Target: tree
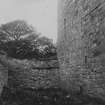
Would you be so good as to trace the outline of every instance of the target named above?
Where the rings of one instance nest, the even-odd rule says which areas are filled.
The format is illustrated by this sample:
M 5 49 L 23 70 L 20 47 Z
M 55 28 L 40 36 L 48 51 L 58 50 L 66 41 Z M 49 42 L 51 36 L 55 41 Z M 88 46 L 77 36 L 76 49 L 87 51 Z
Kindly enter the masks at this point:
M 2 25 L 0 28 L 0 33 L 3 35 L 5 35 L 5 37 L 8 37 L 8 40 L 19 40 L 23 37 L 27 36 L 29 34 L 34 32 L 35 34 L 35 31 L 33 27 L 27 24 L 27 22 L 23 20 L 16 20 L 11 22 L 10 22 Z
M 56 52 L 56 46 L 55 48 L 52 40 L 53 39 L 50 39 L 46 37 L 39 37 L 40 34 L 36 32 L 34 28 L 26 23 L 25 21 L 21 20 L 15 20 L 17 21 L 10 22 L 1 26 L 0 29 L 0 50 L 2 50 L 6 52 L 8 56 L 13 57 L 19 59 L 30 59 L 34 58 L 39 59 L 46 59 L 52 56 L 56 56 L 57 55 Z
M 32 26 L 28 25 L 27 22 L 26 22 L 23 20 L 18 20 L 14 21 L 4 24 L 0 27 L 0 50 L 3 50 L 7 52 L 9 56 L 15 57 L 18 56 L 17 57 L 19 56 L 20 58 L 20 55 L 23 55 L 19 53 L 17 54 L 17 52 L 21 52 L 22 54 L 22 50 L 24 53 L 24 51 L 28 50 L 27 47 L 29 48 L 29 45 L 32 45 L 28 43 L 31 43 L 29 42 L 36 40 L 39 36 L 39 35 Z
M 26 40 L 18 40 L 14 41 L 10 41 L 6 43 L 7 47 L 5 49 L 6 53 L 7 51 L 8 56 L 19 59 L 23 59 L 28 58 L 30 57 L 31 59 L 31 54 L 30 56 L 31 53 L 30 52 L 32 51 L 32 47 L 30 45 L 30 41 Z
M 53 40 L 48 38 L 44 36 L 45 37 L 39 37 L 37 40 L 37 47 L 39 58 L 46 59 L 48 59 L 52 57 L 52 58 L 57 59 L 57 55 L 56 48 L 53 43 Z
M 8 39 L 8 38 L 5 34 L 1 33 L 2 31 L 1 29 L 0 31 L 0 50 L 4 49 L 5 48 L 5 44 L 4 44 Z
M 51 59 L 55 58 L 53 59 L 57 59 L 56 47 L 48 40 L 46 40 L 46 43 L 44 43 L 45 39 L 43 42 L 42 38 L 43 39 L 41 36 L 40 38 L 35 39 L 37 40 L 32 40 L 25 38 L 26 39 L 17 40 L 9 41 L 5 43 L 5 47 L 3 48 L 6 53 L 7 51 L 8 56 L 19 59 L 32 59 L 34 58 L 40 60 L 47 60 L 51 58 Z M 40 42 L 39 40 L 41 38 Z

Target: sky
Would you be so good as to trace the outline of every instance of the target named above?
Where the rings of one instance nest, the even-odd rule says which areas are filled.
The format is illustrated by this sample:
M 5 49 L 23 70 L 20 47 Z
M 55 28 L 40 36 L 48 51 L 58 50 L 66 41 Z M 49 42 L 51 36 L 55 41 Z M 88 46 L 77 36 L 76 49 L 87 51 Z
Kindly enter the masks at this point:
M 51 38 L 55 41 L 53 42 L 56 42 L 57 36 L 57 0 L 0 0 L 0 24 L 4 24 L 11 21 L 16 20 L 25 20 L 30 24 L 34 26 L 38 32 L 42 34 L 44 36 L 48 36 L 46 37 Z

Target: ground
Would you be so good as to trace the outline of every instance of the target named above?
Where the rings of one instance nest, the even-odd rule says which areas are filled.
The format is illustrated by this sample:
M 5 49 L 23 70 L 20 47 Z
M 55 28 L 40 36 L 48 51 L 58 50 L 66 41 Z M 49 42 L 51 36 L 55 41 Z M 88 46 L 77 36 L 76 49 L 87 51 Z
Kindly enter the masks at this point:
M 71 95 L 67 93 L 69 92 L 66 92 L 63 90 L 59 88 L 55 88 L 43 89 L 34 90 L 30 89 L 17 90 L 16 92 L 10 92 L 12 91 L 7 88 L 4 88 L 4 89 L 1 99 L 3 105 L 104 105 L 104 102 L 99 99 L 95 98 L 91 98 L 87 96 L 83 96 L 79 94 L 77 95 Z

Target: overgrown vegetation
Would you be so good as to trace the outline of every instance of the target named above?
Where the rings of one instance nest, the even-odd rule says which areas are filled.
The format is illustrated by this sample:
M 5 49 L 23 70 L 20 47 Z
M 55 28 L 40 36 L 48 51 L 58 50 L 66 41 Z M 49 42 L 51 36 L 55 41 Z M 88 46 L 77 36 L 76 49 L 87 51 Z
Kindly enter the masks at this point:
M 15 93 L 10 90 L 7 88 L 5 88 L 3 93 L 2 96 L 2 104 L 5 105 L 104 105 L 105 102 L 103 100 L 96 98 L 92 98 L 88 96 L 84 95 L 77 94 L 71 95 L 65 91 L 60 88 L 54 88 L 44 89 L 40 89 L 36 90 L 28 89 L 17 90 Z
M 44 60 L 45 59 L 57 59 L 56 50 L 56 46 L 54 45 L 52 40 L 46 37 L 41 37 L 39 33 L 37 32 L 36 31 L 33 27 L 27 24 L 28 23 L 22 20 L 15 20 L 17 21 L 10 22 L 1 26 L 0 29 L 0 47 L 1 45 L 0 49 L 6 52 L 8 56 L 19 59 L 32 59 L 32 58 Z

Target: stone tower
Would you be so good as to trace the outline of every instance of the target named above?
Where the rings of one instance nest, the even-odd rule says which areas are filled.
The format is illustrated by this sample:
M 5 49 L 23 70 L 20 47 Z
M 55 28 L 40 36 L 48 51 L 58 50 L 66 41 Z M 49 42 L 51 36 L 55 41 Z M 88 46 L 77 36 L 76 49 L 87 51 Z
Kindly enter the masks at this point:
M 58 56 L 60 64 L 60 73 L 62 82 L 61 83 L 63 88 L 64 88 L 69 91 L 76 92 L 80 92 L 83 94 L 87 94 L 91 96 L 96 96 L 105 99 L 105 1 L 103 0 L 58 0 Z

